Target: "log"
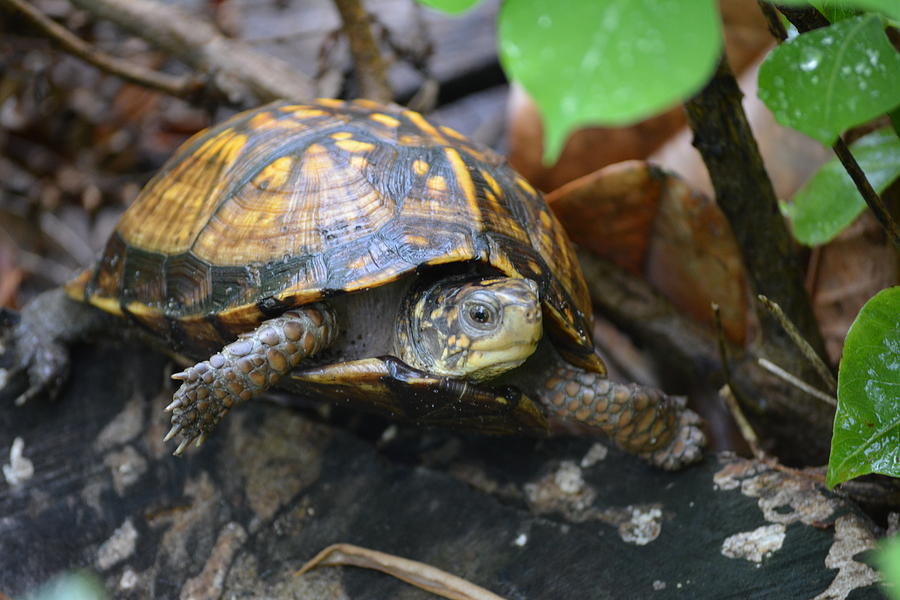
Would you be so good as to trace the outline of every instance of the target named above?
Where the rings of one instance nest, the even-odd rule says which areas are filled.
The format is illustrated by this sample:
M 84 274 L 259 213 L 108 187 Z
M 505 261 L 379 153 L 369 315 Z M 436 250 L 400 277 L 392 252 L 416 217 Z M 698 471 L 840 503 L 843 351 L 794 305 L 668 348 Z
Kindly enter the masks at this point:
M 700 465 L 678 473 L 660 472 L 598 440 L 567 438 L 543 440 L 470 436 L 393 426 L 366 416 L 350 417 L 350 428 L 325 422 L 316 412 L 257 400 L 234 411 L 205 445 L 177 459 L 160 440 L 168 427 L 163 408 L 171 394 L 164 359 L 136 345 L 77 346 L 72 376 L 60 399 L 0 408 L 0 463 L 6 462 L 15 437 L 25 442 L 18 462 L 31 461 L 34 473 L 15 483 L 0 479 L 0 593 L 20 598 L 63 570 L 84 569 L 97 573 L 112 598 L 217 598 L 246 597 L 349 598 L 432 598 L 382 573 L 349 567 L 325 567 L 297 577 L 294 572 L 321 549 L 336 542 L 348 542 L 432 564 L 508 598 L 721 598 L 725 597 L 880 598 L 874 570 L 854 558 L 873 546 L 876 527 L 855 505 L 823 489 L 807 476 L 772 470 L 760 463 L 727 455 L 710 455 Z

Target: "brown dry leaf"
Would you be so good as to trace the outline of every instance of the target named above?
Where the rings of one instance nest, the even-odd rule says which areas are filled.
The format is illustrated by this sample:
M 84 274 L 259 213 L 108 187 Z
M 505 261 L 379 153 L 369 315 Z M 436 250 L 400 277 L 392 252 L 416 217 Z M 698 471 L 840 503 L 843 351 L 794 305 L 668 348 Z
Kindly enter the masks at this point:
M 764 17 L 757 3 L 744 0 L 719 0 L 719 8 L 723 24 L 723 32 L 725 40 L 725 49 L 729 64 L 735 73 L 741 73 L 747 68 L 770 47 L 773 41 Z
M 835 365 L 839 361 L 843 344 L 847 331 L 864 303 L 880 290 L 898 284 L 900 280 L 900 257 L 887 240 L 881 227 L 869 211 L 865 211 L 857 221 L 827 245 L 814 250 L 808 277 L 814 312 L 821 328 L 829 358 Z
M 381 571 L 399 579 L 415 587 L 452 600 L 504 600 L 503 598 L 469 581 L 451 574 L 431 565 L 375 550 L 346 543 L 338 543 L 327 547 L 301 567 L 296 575 L 300 576 L 311 570 L 324 566 L 335 566 L 348 565 Z
M 630 127 L 615 128 L 587 127 L 573 133 L 568 139 L 557 163 L 549 168 L 541 162 L 543 150 L 543 131 L 537 107 L 522 88 L 512 84 L 508 102 L 508 143 L 510 164 L 536 187 L 545 191 L 552 190 L 607 165 L 631 159 L 645 158 L 686 123 L 682 110 L 678 108 Z
M 748 287 L 738 248 L 726 219 L 716 204 L 706 196 L 694 192 L 679 178 L 643 161 L 629 161 L 606 167 L 548 194 L 547 200 L 575 243 L 636 274 L 642 275 L 682 312 L 703 323 L 713 324 L 710 303 L 720 304 L 724 331 L 731 341 L 742 344 L 747 338 Z
M 645 159 L 684 127 L 686 123 L 682 109 L 678 106 L 664 113 L 628 127 L 586 127 L 572 134 L 568 139 L 557 163 L 546 167 L 541 161 L 543 150 L 543 132 L 537 107 L 520 87 L 512 85 L 508 106 L 508 143 L 510 164 L 536 187 L 547 192 L 607 165 L 631 159 Z M 726 50 L 729 62 L 735 72 L 739 73 L 752 64 L 773 43 L 757 3 L 744 0 L 719 0 L 720 10 L 722 16 Z
M 748 296 L 749 287 L 738 246 L 727 220 L 715 202 L 707 196 L 691 190 L 685 182 L 673 175 L 665 177 L 659 201 L 659 211 L 650 243 L 645 277 L 682 312 L 703 323 L 713 324 L 711 302 L 720 306 L 723 329 L 728 339 L 737 344 L 743 344 L 747 336 L 749 303 Z
M 547 200 L 554 212 L 564 225 L 571 239 L 581 246 L 613 262 L 635 274 L 641 274 L 656 214 L 663 174 L 642 161 L 627 161 L 609 166 L 575 180 L 547 195 Z

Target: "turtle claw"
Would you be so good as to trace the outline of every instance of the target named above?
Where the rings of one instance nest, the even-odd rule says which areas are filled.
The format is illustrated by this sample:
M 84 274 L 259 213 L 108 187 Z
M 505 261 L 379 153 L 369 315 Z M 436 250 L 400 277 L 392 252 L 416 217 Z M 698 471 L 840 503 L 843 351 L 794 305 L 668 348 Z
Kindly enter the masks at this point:
M 656 466 L 665 470 L 676 470 L 698 461 L 702 458 L 702 451 L 707 439 L 701 428 L 702 420 L 696 413 L 689 409 L 684 408 L 680 415 L 675 435 L 670 443 L 666 446 L 653 452 L 641 455 L 647 460 Z
M 178 456 L 182 455 L 187 446 L 189 445 L 193 438 L 185 438 L 181 440 L 181 441 L 175 450 L 174 449 L 173 455 Z
M 209 382 L 204 381 L 203 375 L 212 371 L 208 361 L 204 361 L 172 377 L 183 381 L 174 394 L 173 400 L 165 407 L 165 411 L 171 413 L 172 426 L 163 441 L 169 441 L 179 435 L 179 443 L 174 454 L 181 455 L 191 442 L 197 441 L 197 446 L 202 444 L 221 419 L 228 411 L 230 404 L 220 399 L 210 390 L 212 378 L 208 376 Z
M 180 371 L 182 372 L 175 373 L 171 375 L 172 380 L 177 380 L 182 381 L 187 380 L 189 374 L 188 371 Z
M 171 428 L 164 438 L 163 437 L 163 442 L 167 442 L 174 438 L 177 434 L 183 427 L 179 424 L 174 424 Z

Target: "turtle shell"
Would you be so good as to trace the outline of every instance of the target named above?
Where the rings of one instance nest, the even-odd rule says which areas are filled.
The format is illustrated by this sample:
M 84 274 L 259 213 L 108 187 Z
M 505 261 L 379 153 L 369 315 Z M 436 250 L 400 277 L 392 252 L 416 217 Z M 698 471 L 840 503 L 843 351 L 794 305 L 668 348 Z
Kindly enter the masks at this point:
M 530 278 L 538 283 L 552 340 L 569 361 L 597 372 L 603 368 L 591 345 L 589 296 L 575 255 L 565 233 L 539 193 L 494 154 L 447 127 L 433 125 L 416 112 L 369 101 L 320 100 L 306 105 L 274 103 L 238 115 L 188 140 L 149 183 L 121 219 L 97 265 L 67 286 L 70 296 L 132 320 L 172 343 L 215 346 L 291 307 L 386 284 L 422 266 L 479 260 L 508 276 Z

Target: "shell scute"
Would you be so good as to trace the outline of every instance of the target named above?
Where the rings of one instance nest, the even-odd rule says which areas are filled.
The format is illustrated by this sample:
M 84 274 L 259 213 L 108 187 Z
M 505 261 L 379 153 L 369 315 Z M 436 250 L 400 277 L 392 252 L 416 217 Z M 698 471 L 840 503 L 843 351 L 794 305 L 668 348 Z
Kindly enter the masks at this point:
M 436 126 L 414 111 L 370 102 L 319 101 L 304 106 L 277 103 L 241 114 L 189 140 L 146 187 L 121 220 L 95 270 L 69 289 L 105 310 L 119 310 L 148 327 L 178 337 L 207 339 L 252 327 L 268 316 L 264 298 L 282 307 L 311 302 L 335 293 L 358 291 L 389 282 L 424 265 L 480 261 L 509 276 L 526 277 L 538 282 L 548 318 L 568 357 L 585 365 L 593 354 L 589 330 L 590 303 L 575 255 L 561 226 L 535 190 L 491 151 L 476 145 L 449 128 Z

